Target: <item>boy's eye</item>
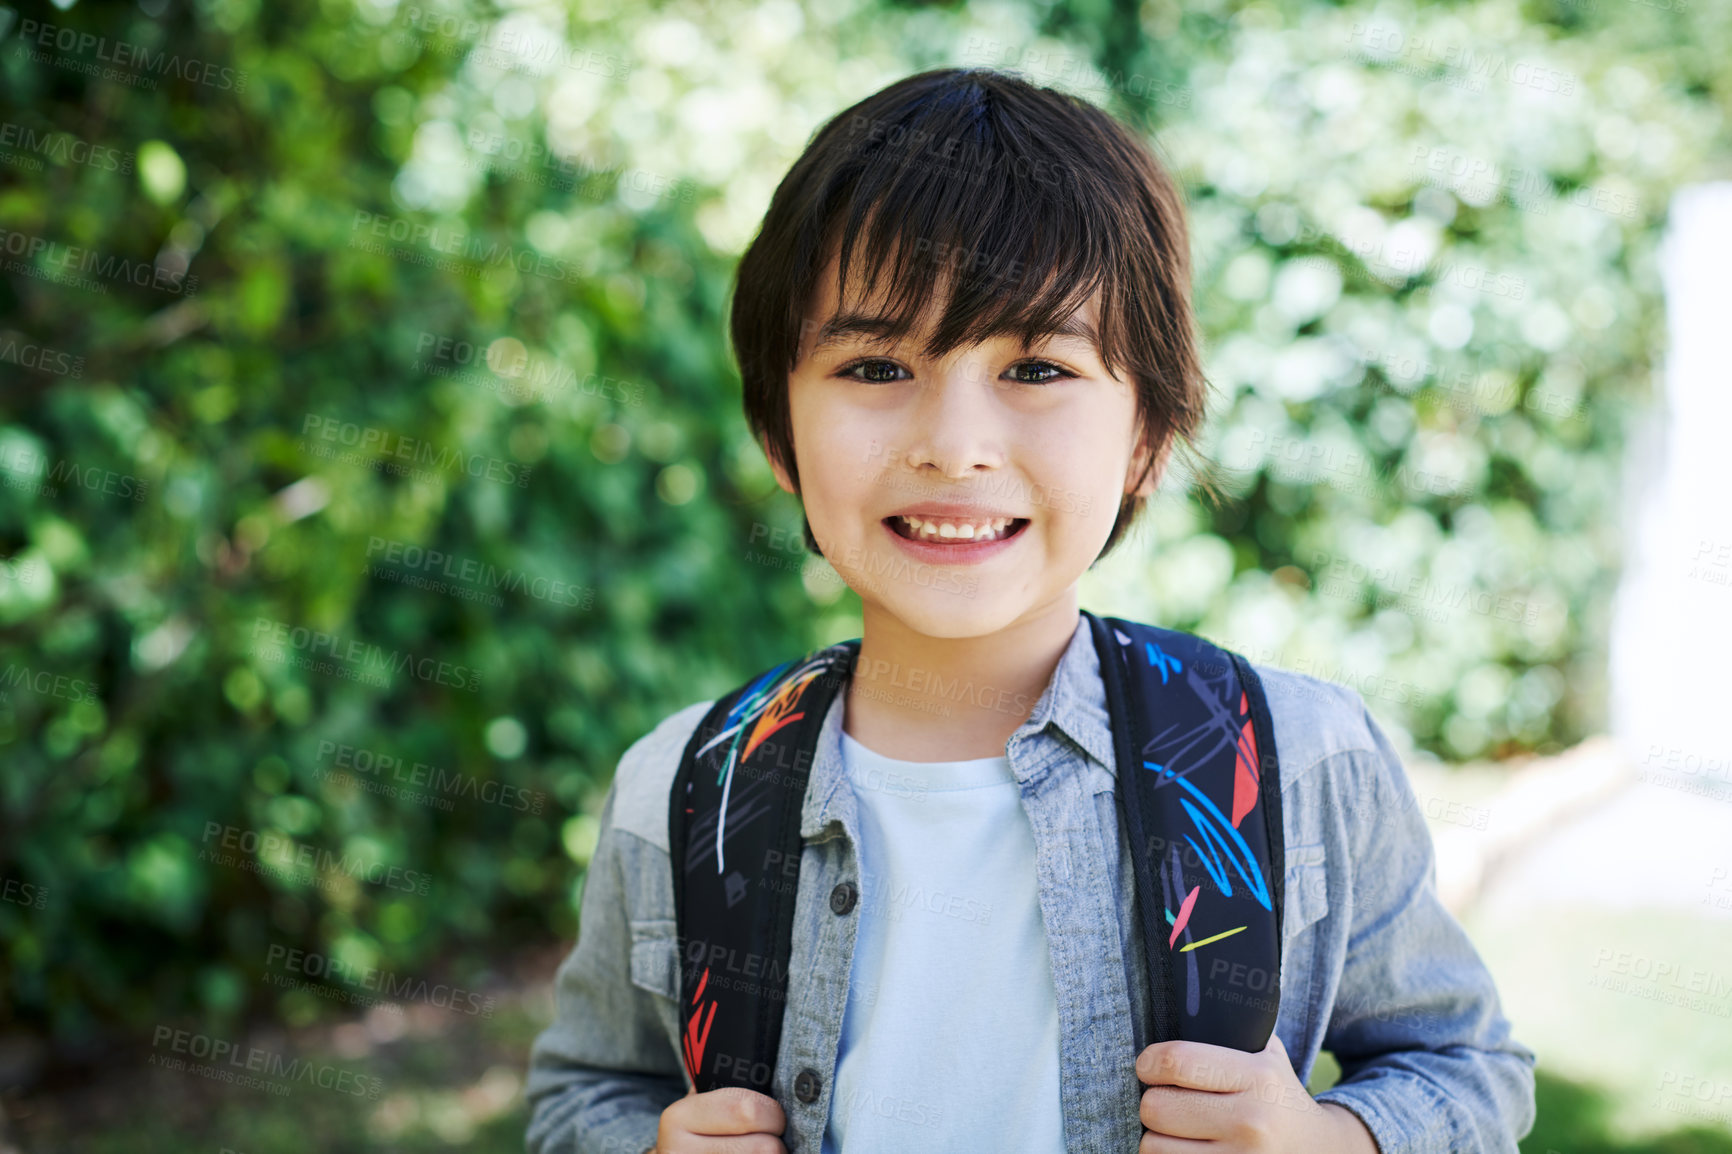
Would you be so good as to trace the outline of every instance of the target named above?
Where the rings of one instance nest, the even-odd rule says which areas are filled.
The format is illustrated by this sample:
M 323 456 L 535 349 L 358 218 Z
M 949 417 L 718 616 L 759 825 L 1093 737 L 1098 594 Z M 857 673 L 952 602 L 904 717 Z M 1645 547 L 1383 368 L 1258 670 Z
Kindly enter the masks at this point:
M 1058 365 L 1042 360 L 1027 360 L 1012 365 L 1007 374 L 1013 383 L 1033 385 L 1049 384 L 1073 376 Z M 894 362 L 881 359 L 867 359 L 855 363 L 839 371 L 837 375 L 866 383 L 890 383 L 903 378 L 894 375 L 906 371 Z M 1023 369 L 1040 375 L 1028 376 L 1019 375 Z
M 901 371 L 901 367 L 890 361 L 878 359 L 870 359 L 857 362 L 840 371 L 837 375 L 869 383 L 889 383 L 898 379 L 892 374 Z M 861 370 L 867 371 L 864 376 L 854 375 Z
M 1008 371 L 1013 374 L 1022 369 L 1031 369 L 1041 371 L 1049 371 L 1051 375 L 1044 375 L 1034 379 L 1018 379 L 1016 383 L 1031 384 L 1046 384 L 1070 377 L 1070 373 L 1053 363 L 1040 360 L 1031 360 L 1017 363 Z

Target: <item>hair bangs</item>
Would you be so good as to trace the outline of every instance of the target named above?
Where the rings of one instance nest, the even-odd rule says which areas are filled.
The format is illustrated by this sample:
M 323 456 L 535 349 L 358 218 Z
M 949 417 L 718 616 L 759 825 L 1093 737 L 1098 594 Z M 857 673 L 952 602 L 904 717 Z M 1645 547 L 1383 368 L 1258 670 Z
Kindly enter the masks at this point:
M 883 319 L 886 340 L 903 340 L 933 312 L 938 315 L 921 349 L 925 356 L 938 360 L 961 346 L 1011 335 L 1030 347 L 1101 292 L 1098 351 L 1109 372 L 1126 357 L 1116 338 L 1124 326 L 1111 316 L 1113 272 L 1126 264 L 1112 240 L 1121 231 L 1105 198 L 1078 197 L 1073 180 L 1059 176 L 1069 151 L 1043 157 L 1031 156 L 1024 140 L 976 104 L 953 101 L 882 134 L 912 144 L 871 147 L 835 176 L 834 198 L 847 206 L 833 214 L 817 269 L 836 257 L 840 306 L 845 311 L 886 292 L 872 314 Z

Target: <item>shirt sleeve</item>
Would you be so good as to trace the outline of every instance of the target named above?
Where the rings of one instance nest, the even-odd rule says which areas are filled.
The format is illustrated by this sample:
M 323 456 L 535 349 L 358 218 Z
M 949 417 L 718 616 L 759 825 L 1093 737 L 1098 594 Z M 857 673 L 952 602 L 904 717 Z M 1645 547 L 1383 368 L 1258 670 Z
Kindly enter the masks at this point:
M 630 981 L 631 937 L 623 893 L 618 840 L 624 836 L 611 821 L 620 777 L 616 773 L 600 817 L 601 829 L 584 885 L 577 942 L 555 977 L 555 1021 L 537 1037 L 531 1051 L 525 1094 L 532 1111 L 525 1138 L 527 1154 L 643 1154 L 655 1146 L 661 1111 L 686 1094 L 683 1069 L 668 1039 L 652 994 Z
M 1436 894 L 1433 843 L 1401 759 L 1360 700 L 1375 750 L 1350 752 L 1355 799 L 1346 826 L 1351 832 L 1350 926 L 1340 984 L 1322 1044 L 1340 1063 L 1342 1080 L 1316 1097 L 1319 1102 L 1336 1102 L 1361 1118 L 1385 1154 L 1517 1154 L 1517 1141 L 1531 1130 L 1535 1116 L 1534 1052 L 1513 1039 L 1491 975 L 1467 935 Z

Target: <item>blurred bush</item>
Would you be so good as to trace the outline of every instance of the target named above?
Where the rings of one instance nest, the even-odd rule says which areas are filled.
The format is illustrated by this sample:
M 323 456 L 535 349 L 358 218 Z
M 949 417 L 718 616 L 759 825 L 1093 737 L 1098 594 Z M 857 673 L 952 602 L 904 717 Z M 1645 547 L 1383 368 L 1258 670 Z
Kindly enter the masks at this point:
M 147 0 L 28 16 L 0 9 L 6 135 L 0 163 L 0 559 L 0 1015 L 69 1041 L 191 1016 L 215 1026 L 265 1008 L 291 1025 L 326 1012 L 284 957 L 303 949 L 360 973 L 479 986 L 515 944 L 569 938 L 598 810 L 619 752 L 669 712 L 813 645 L 859 634 L 857 599 L 798 545 L 800 518 L 745 432 L 724 333 L 730 271 L 781 175 L 822 119 L 900 75 L 945 63 L 1003 66 L 1103 103 L 1158 136 L 1192 195 L 1197 288 L 1219 400 L 1208 447 L 1235 502 L 1211 508 L 1174 477 L 1141 538 L 1084 579 L 1091 603 L 1219 637 L 1255 658 L 1349 682 L 1422 745 L 1453 757 L 1555 748 L 1599 727 L 1625 427 L 1645 401 L 1660 324 L 1652 253 L 1668 193 L 1722 136 L 1724 15 L 1603 1 L 1430 7 L 1229 3 L 1039 6 L 720 2 L 692 9 L 549 3 L 490 10 L 374 3 Z

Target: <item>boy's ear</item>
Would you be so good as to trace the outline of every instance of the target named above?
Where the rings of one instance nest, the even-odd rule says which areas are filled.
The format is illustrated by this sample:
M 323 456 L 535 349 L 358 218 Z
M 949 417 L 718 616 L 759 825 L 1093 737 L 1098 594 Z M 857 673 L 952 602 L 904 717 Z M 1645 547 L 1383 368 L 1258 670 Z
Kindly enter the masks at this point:
M 1146 438 L 1140 437 L 1126 480 L 1127 487 L 1126 492 L 1144 498 L 1152 497 L 1156 491 L 1164 471 L 1173 446 L 1171 438 L 1167 440 L 1153 466 L 1134 489 L 1130 488 L 1130 483 L 1140 475 L 1148 458 Z
M 765 454 L 773 474 L 778 484 L 783 490 L 791 495 L 798 496 L 788 472 L 779 459 L 776 453 L 767 445 L 761 443 L 761 447 Z

